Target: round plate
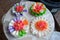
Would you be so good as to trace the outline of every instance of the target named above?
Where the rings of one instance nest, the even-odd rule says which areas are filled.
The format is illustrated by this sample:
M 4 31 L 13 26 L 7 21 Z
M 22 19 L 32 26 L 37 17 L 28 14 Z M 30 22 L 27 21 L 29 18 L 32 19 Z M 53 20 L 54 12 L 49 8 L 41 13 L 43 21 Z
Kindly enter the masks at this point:
M 11 10 L 12 10 L 14 6 L 3 16 L 2 20 L 3 26 L 3 28 L 4 32 L 8 40 L 39 40 L 41 39 L 40 38 L 36 38 L 36 37 L 30 34 L 29 34 L 22 38 L 23 39 L 13 37 L 9 32 L 7 28 L 9 23 L 11 20 L 12 19 L 16 17 L 11 15 Z M 27 2 L 20 2 L 21 5 L 25 4 L 26 7 L 25 7 L 27 10 L 27 12 L 23 12 L 24 18 L 25 16 L 28 20 L 29 21 L 31 22 L 33 18 L 37 18 L 34 16 L 33 16 L 29 13 L 29 9 L 32 4 L 36 2 L 25 1 Z M 50 23 L 52 28 L 52 33 L 54 30 L 54 25 L 55 27 L 54 22 L 54 20 L 52 15 L 50 11 L 47 9 L 46 13 L 42 16 L 39 17 L 43 17 L 47 18 Z M 47 40 L 48 40 L 48 36 L 47 39 L 43 39 L 43 38 L 40 40 Z

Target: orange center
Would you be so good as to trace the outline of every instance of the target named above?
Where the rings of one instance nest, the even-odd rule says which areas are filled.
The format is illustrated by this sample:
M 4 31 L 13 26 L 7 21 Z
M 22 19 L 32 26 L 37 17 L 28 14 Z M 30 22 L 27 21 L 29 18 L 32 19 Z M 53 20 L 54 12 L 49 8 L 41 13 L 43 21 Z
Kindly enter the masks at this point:
M 41 20 L 35 23 L 35 27 L 38 31 L 42 31 L 46 30 L 48 26 L 46 21 Z

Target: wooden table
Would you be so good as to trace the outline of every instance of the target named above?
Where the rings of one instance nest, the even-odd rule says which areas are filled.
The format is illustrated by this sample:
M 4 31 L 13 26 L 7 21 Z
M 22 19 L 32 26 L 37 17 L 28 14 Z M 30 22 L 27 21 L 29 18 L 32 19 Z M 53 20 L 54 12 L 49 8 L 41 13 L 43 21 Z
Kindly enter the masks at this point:
M 20 1 L 21 0 L 0 0 L 0 40 L 7 40 L 7 39 L 4 34 L 3 29 L 3 27 L 1 21 L 2 17 L 12 6 L 16 3 Z
M 3 15 L 16 3 L 20 1 L 21 0 L 0 0 L 0 40 L 7 40 L 6 36 L 4 35 L 3 28 L 1 20 Z M 58 31 L 60 31 L 60 29 L 55 19 L 55 23 L 56 23 L 55 25 L 55 29 Z

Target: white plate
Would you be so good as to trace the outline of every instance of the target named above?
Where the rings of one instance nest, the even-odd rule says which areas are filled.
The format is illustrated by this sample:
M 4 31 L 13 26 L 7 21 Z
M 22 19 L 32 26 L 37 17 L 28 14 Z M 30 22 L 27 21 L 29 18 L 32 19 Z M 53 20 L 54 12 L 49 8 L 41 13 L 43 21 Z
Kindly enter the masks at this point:
M 11 15 L 11 10 L 13 7 L 3 16 L 2 20 L 3 26 L 3 28 L 4 32 L 8 40 L 20 40 L 19 38 L 16 38 L 11 35 L 8 31 L 7 26 L 8 28 L 8 24 L 11 20 L 12 19 L 15 17 Z M 23 14 L 25 18 L 26 17 L 30 22 L 34 17 L 35 19 L 35 17 L 29 14 L 29 7 L 30 9 L 31 4 L 36 3 L 34 2 L 27 1 L 25 2 L 20 2 L 21 5 L 25 4 L 26 8 L 28 11 L 28 12 L 24 12 Z M 52 31 L 54 31 L 54 26 L 55 28 L 54 21 L 53 17 L 51 13 L 48 9 L 47 9 L 46 13 L 41 17 L 45 17 L 50 20 L 47 21 L 49 21 L 52 27 Z M 47 39 L 39 39 L 34 36 L 32 36 L 31 34 L 26 36 L 22 39 L 21 40 L 49 40 Z
M 52 35 L 50 40 L 60 40 L 60 32 L 55 31 Z

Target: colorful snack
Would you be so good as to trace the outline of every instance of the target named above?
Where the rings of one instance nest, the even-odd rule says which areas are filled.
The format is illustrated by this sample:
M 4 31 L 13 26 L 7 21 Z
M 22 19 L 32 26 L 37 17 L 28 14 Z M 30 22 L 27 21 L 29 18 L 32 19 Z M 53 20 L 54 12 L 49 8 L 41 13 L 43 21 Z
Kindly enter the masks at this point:
M 30 8 L 30 13 L 35 16 L 40 16 L 44 14 L 45 14 L 46 10 L 46 8 L 44 4 L 40 3 L 36 2 L 38 3 L 32 4 L 32 6 Z

